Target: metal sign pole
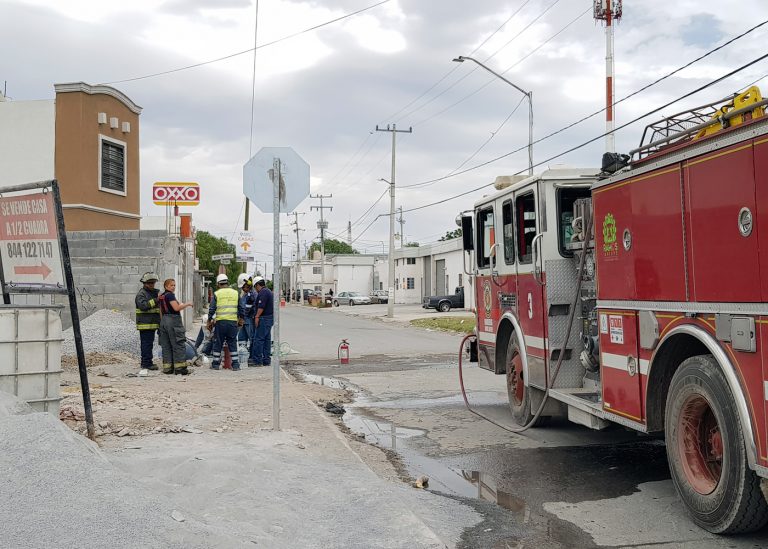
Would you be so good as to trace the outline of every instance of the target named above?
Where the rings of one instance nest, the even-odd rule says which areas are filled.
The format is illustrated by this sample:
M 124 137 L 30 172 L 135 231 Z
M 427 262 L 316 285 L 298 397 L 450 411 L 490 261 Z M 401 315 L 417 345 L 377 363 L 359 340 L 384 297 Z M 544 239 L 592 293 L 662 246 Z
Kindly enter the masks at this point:
M 274 342 L 272 359 L 273 369 L 273 430 L 280 431 L 280 334 L 279 329 L 280 305 L 280 274 L 281 266 L 279 221 L 280 207 L 279 184 L 282 174 L 280 158 L 274 158 L 273 163 L 273 263 L 274 268 L 273 285 Z
M 95 441 L 95 432 L 91 399 L 79 318 L 74 280 L 72 273 L 70 256 L 64 223 L 64 217 L 58 184 L 54 179 L 51 186 L 53 194 L 59 234 L 61 253 L 73 327 L 73 332 L 83 399 L 88 438 Z

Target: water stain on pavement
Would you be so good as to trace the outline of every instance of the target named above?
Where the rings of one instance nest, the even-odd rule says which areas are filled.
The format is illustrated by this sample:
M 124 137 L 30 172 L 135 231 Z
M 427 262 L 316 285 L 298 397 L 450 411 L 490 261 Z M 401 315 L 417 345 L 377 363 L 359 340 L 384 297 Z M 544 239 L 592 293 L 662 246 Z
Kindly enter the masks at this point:
M 366 399 L 358 393 L 356 405 L 348 408 L 342 420 L 350 431 L 388 452 L 396 452 L 401 459 L 407 475 L 413 478 L 423 475 L 429 476 L 429 490 L 459 501 L 476 509 L 485 518 L 482 522 L 464 532 L 458 546 L 465 549 L 480 548 L 545 548 L 596 547 L 592 537 L 570 522 L 561 519 L 543 509 L 543 503 L 557 501 L 575 503 L 613 498 L 634 493 L 642 483 L 669 479 L 664 442 L 647 437 L 621 443 L 531 448 L 493 447 L 475 453 L 435 458 L 426 456 L 419 450 L 417 441 L 422 440 L 428 431 L 400 426 L 374 417 L 360 407 Z M 304 374 L 306 381 L 354 391 L 356 386 L 335 378 Z M 414 408 L 431 407 L 428 399 L 415 398 L 406 403 Z M 378 408 L 390 403 L 370 402 Z

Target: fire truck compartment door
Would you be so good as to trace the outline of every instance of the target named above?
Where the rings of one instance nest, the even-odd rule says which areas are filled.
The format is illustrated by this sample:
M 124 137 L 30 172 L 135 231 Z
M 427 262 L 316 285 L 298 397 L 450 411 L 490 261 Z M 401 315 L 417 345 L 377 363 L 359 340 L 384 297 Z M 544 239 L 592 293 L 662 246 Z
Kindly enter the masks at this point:
M 640 365 L 645 363 L 639 357 L 637 313 L 632 311 L 621 311 L 601 309 L 599 313 L 600 355 L 603 404 L 605 410 L 638 422 L 644 421 L 641 399 L 641 373 L 645 374 L 645 368 Z
M 755 224 L 755 229 L 746 234 L 740 232 L 740 212 L 746 209 L 752 214 L 758 211 L 756 205 L 755 171 L 752 145 L 739 144 L 689 161 L 685 164 L 686 207 L 689 218 L 691 260 L 689 278 L 694 281 L 692 301 L 737 303 L 761 301 L 761 285 L 759 263 L 760 252 L 758 244 L 759 218 Z

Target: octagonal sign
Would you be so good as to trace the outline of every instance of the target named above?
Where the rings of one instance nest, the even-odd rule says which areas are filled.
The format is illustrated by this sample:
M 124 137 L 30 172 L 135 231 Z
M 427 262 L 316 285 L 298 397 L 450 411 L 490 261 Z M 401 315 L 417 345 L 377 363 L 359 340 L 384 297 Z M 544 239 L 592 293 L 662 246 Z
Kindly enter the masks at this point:
M 308 196 L 310 187 L 310 173 L 309 166 L 291 147 L 264 147 L 243 166 L 243 193 L 258 208 L 265 213 L 273 213 L 273 178 L 279 174 L 280 204 L 280 212 L 284 213 L 291 212 Z

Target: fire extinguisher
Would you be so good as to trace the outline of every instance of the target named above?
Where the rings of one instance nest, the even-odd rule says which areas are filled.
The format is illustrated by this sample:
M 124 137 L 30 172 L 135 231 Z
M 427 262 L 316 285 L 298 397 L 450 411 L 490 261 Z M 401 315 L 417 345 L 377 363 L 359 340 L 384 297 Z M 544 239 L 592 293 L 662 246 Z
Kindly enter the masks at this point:
M 342 339 L 342 340 L 338 347 L 338 358 L 341 365 L 349 364 L 349 345 L 346 339 Z

